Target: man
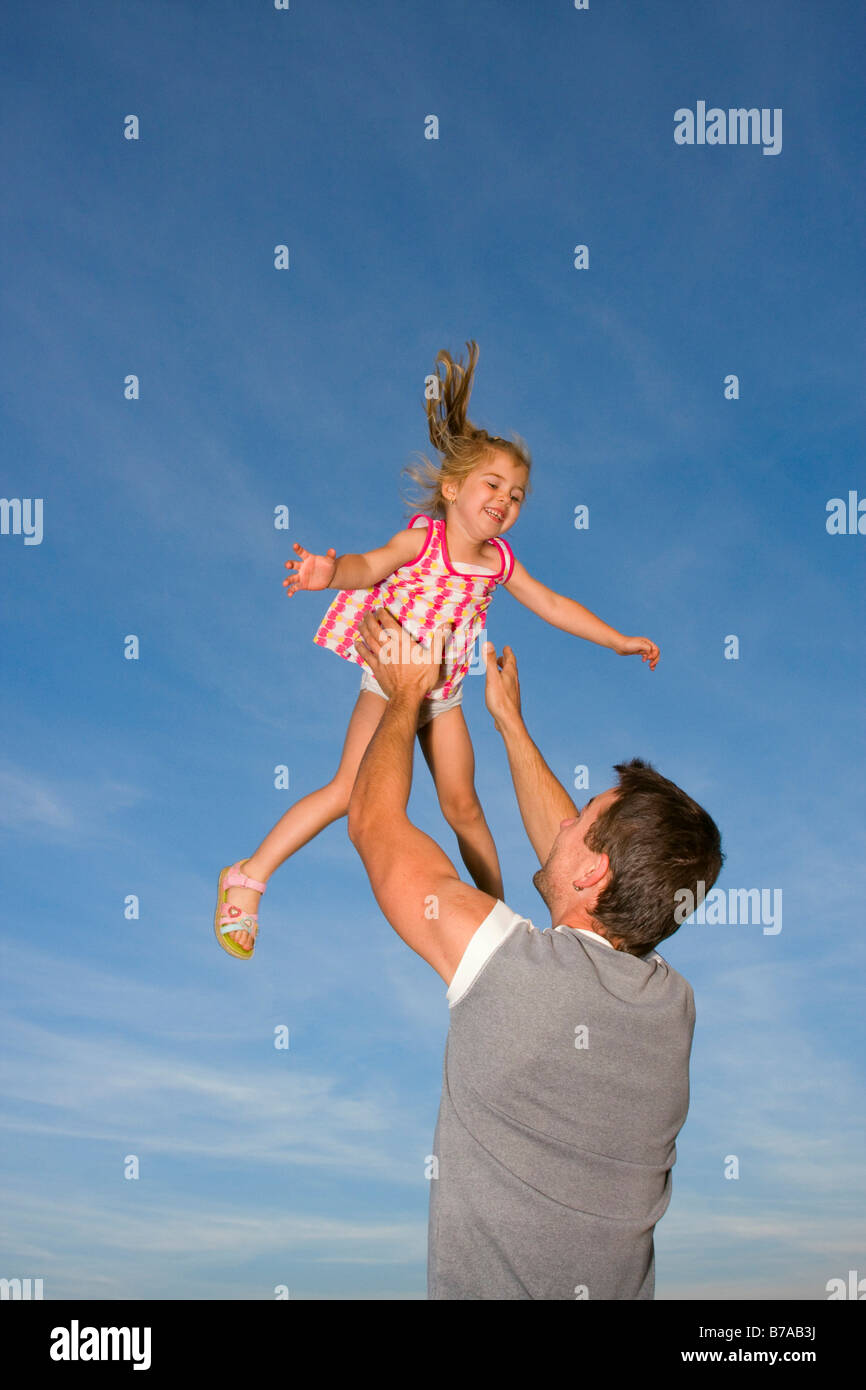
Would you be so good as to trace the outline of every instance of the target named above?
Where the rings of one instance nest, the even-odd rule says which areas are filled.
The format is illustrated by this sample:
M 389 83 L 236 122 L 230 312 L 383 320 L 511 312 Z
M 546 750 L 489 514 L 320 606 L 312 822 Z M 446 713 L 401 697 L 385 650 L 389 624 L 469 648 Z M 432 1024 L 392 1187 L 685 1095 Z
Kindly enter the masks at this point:
M 673 784 L 640 760 L 618 766 L 619 784 L 594 797 L 580 812 L 545 763 L 522 722 L 515 655 L 486 647 L 486 704 L 503 737 L 523 823 L 542 867 L 532 879 L 550 911 L 551 925 L 543 931 L 490 895 L 462 882 L 443 849 L 406 818 L 420 702 L 436 682 L 438 667 L 385 609 L 368 614 L 356 645 L 390 700 L 359 768 L 348 812 L 348 832 L 362 859 L 381 910 L 396 931 L 446 981 L 450 1012 L 441 1101 L 433 1147 L 438 1169 L 431 1182 L 428 1260 L 428 1299 L 653 1299 L 654 1290 L 653 1228 L 669 1205 L 676 1138 L 688 1110 L 688 1068 L 695 1014 L 691 987 L 653 948 L 676 929 L 675 893 L 715 883 L 723 858 L 718 830 L 708 814 Z

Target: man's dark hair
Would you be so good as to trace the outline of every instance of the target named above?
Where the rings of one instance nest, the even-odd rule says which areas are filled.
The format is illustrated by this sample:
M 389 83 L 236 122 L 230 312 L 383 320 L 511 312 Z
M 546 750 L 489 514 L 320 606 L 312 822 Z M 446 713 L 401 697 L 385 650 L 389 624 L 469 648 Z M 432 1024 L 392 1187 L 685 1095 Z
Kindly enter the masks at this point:
M 621 939 L 623 951 L 642 956 L 678 929 L 675 894 L 688 888 L 696 905 L 719 875 L 724 860 L 719 829 L 707 812 L 681 789 L 640 758 L 614 766 L 620 780 L 616 799 L 590 826 L 584 841 L 590 850 L 608 854 L 612 880 L 599 897 L 593 915 L 608 936 Z M 698 883 L 706 885 L 699 897 Z

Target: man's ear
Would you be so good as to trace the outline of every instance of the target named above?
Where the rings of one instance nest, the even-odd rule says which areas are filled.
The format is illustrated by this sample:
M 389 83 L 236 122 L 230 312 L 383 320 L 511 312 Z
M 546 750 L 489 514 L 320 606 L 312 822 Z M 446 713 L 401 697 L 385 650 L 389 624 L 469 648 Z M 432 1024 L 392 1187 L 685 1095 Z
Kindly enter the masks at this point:
M 579 890 L 593 887 L 601 881 L 609 871 L 610 863 L 608 855 L 601 851 L 594 866 L 583 874 L 579 879 L 574 881 L 574 887 Z

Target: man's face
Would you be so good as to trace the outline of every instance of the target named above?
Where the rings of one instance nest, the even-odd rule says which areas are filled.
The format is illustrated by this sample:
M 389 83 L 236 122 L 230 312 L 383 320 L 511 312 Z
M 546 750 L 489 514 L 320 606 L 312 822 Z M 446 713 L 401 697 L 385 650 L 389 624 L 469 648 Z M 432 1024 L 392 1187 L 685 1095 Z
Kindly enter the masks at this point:
M 553 915 L 561 915 L 576 907 L 585 907 L 589 912 L 606 885 L 607 874 L 594 883 L 584 881 L 594 878 L 605 865 L 602 853 L 588 848 L 585 843 L 585 836 L 594 822 L 616 800 L 617 788 L 611 788 L 591 798 L 575 817 L 563 820 L 546 862 L 534 875 L 533 882 Z

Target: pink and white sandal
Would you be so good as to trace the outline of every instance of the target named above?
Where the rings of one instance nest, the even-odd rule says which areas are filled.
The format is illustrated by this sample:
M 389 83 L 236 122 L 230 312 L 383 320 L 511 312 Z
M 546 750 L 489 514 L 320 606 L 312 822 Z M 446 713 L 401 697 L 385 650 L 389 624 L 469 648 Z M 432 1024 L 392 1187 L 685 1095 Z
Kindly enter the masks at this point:
M 223 869 L 219 876 L 217 905 L 214 921 L 215 933 L 218 941 L 225 951 L 238 959 L 249 960 L 253 956 L 258 927 L 258 914 L 245 912 L 237 906 L 227 902 L 227 890 L 233 886 L 242 886 L 264 893 L 267 885 L 242 874 L 240 865 L 249 861 L 243 860 Z M 254 937 L 253 945 L 248 951 L 227 937 L 227 933 L 240 930 L 247 931 Z

